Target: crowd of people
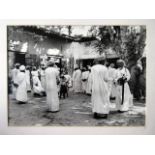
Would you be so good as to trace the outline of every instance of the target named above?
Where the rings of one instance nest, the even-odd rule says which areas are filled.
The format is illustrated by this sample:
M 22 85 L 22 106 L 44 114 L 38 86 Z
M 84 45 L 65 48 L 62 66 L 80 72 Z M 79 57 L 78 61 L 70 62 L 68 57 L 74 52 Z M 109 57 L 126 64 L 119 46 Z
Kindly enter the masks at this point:
M 47 100 L 47 103 L 49 103 L 49 106 L 55 104 L 59 105 L 59 98 L 63 97 L 64 98 L 68 96 L 68 90 L 70 86 L 71 88 L 71 78 L 67 71 L 65 71 L 60 75 L 59 69 L 56 64 L 55 64 L 53 59 L 52 59 L 49 61 L 47 66 L 43 65 L 38 69 L 34 65 L 30 70 L 30 66 L 25 66 L 18 63 L 16 63 L 14 68 L 11 70 L 11 74 L 9 77 L 10 84 L 9 84 L 11 87 L 10 91 L 12 92 L 12 98 L 16 100 L 19 104 L 23 104 L 27 103 L 28 99 L 28 95 L 27 94 L 32 91 L 33 96 L 36 97 L 42 97 L 46 96 Z M 57 106 L 57 108 L 50 107 L 51 111 L 56 111 L 54 110 L 59 108 Z
M 34 97 L 38 97 L 46 96 L 46 102 L 48 106 L 48 111 L 53 112 L 58 112 L 60 108 L 59 106 L 59 102 L 62 97 L 65 98 L 69 96 L 68 92 L 71 86 L 74 93 L 85 94 L 91 96 L 92 111 L 94 115 L 94 118 L 107 118 L 107 117 L 111 110 L 110 105 L 111 107 L 111 100 L 115 100 L 115 110 L 119 112 L 123 112 L 128 111 L 132 107 L 132 103 L 133 99 L 128 83 L 130 79 L 130 74 L 129 70 L 125 66 L 125 62 L 121 59 L 117 61 L 117 69 L 115 68 L 115 64 L 111 63 L 107 68 L 103 59 L 102 61 L 96 59 L 93 66 L 87 66 L 80 69 L 78 65 L 75 66 L 74 71 L 72 76 L 69 75 L 67 71 L 64 71 L 60 74 L 59 70 L 54 61 L 54 59 L 50 59 L 47 66 L 41 64 L 41 68 L 38 70 L 34 65 L 31 71 L 29 66 L 20 65 L 18 62 L 12 70 L 11 73 L 12 96 L 19 104 L 28 103 L 28 92 L 33 92 Z
M 130 74 L 129 70 L 125 67 L 125 62 L 122 60 L 118 60 L 117 63 L 118 68 L 116 70 L 114 62 L 112 63 L 107 67 L 104 61 L 95 60 L 93 65 L 92 67 L 88 66 L 87 69 L 85 68 L 81 70 L 77 66 L 73 74 L 73 81 L 74 91 L 77 93 L 81 93 L 79 92 L 85 93 L 89 95 L 91 95 L 91 99 L 92 109 L 95 118 L 107 118 L 108 114 L 110 113 L 111 107 L 111 100 L 115 100 L 115 110 L 119 112 L 124 112 L 130 110 L 133 104 L 133 98 L 129 87 L 128 82 L 130 79 Z

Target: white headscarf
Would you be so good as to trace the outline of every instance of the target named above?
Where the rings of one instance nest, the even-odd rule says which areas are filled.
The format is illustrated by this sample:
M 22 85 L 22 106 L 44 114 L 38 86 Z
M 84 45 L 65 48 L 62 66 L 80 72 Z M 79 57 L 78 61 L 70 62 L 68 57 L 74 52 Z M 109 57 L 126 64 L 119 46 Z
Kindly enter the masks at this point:
M 21 65 L 19 69 L 21 71 L 25 71 L 25 66 L 23 65 Z

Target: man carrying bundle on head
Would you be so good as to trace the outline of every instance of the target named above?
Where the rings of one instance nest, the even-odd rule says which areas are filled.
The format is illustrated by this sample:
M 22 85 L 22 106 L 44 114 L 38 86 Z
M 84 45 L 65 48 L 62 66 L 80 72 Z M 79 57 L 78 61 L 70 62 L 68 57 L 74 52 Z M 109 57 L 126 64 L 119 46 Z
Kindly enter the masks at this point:
M 47 102 L 49 110 L 47 111 L 54 112 L 58 112 L 59 110 L 59 105 L 58 90 L 57 82 L 59 74 L 59 72 L 57 68 L 55 68 L 55 64 L 54 59 L 50 59 L 48 63 L 48 66 L 45 71 L 45 82 Z

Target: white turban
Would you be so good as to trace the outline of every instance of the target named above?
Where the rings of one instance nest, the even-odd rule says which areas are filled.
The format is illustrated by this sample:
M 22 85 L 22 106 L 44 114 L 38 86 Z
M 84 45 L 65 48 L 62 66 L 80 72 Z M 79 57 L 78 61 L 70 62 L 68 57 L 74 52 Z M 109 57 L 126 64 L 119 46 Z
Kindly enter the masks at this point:
M 21 71 L 25 71 L 25 66 L 23 65 L 21 65 L 19 69 Z
M 121 63 L 124 67 L 125 65 L 125 61 L 121 59 L 117 60 L 117 63 Z

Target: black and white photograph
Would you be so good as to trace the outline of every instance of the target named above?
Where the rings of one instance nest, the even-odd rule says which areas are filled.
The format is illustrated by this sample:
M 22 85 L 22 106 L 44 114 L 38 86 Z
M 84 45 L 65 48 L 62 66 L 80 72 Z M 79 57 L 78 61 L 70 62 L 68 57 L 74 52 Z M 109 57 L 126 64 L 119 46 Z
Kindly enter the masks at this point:
M 84 127 L 118 127 L 144 127 L 146 123 L 145 121 L 146 115 L 146 56 L 148 51 L 147 46 L 147 29 L 146 25 L 7 25 L 7 58 L 8 80 L 8 126 L 23 127 L 59 126 Z

